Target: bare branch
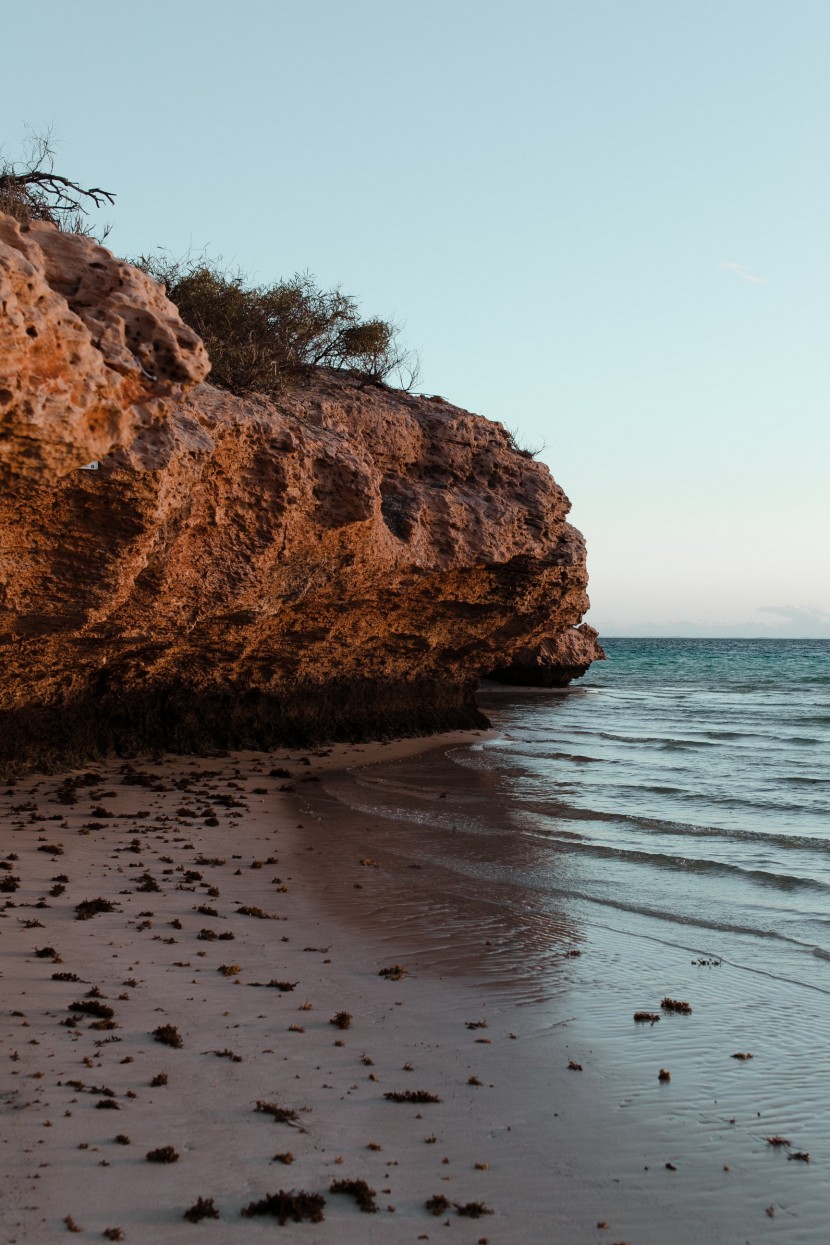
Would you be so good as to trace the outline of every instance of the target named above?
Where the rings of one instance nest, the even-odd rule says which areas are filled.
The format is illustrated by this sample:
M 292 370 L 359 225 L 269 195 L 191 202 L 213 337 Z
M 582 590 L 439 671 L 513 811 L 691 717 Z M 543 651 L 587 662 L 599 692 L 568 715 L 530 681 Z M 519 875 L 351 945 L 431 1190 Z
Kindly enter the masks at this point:
M 71 206 L 77 206 L 77 196 L 90 198 L 98 208 L 105 202 L 113 205 L 115 201 L 115 194 L 98 187 L 84 188 L 77 183 L 60 175 L 49 172 L 35 170 L 22 174 L 4 171 L 0 175 L 0 186 L 11 188 L 36 185 L 57 196 Z
M 54 151 L 51 131 L 29 137 L 27 160 L 18 162 L 0 161 L 0 209 L 21 222 L 36 220 L 48 221 L 64 231 L 85 232 L 84 222 L 92 205 L 96 208 L 115 203 L 115 194 L 97 186 L 87 187 L 54 172 Z

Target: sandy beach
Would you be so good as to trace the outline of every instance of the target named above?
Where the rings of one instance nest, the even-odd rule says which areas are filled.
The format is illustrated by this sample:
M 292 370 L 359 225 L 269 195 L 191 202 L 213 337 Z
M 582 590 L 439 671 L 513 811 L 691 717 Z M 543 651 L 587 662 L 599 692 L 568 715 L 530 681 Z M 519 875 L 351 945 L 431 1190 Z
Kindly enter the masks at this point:
M 241 1217 L 242 1208 L 280 1189 L 323 1193 L 328 1204 L 311 1234 L 320 1241 L 417 1241 L 449 1219 L 461 1241 L 488 1237 L 493 1189 L 505 1120 L 489 1086 L 510 1037 L 506 1015 L 488 1020 L 487 999 L 394 971 L 340 931 L 336 937 L 315 912 L 303 880 L 303 854 L 315 849 L 297 824 L 287 776 L 269 777 L 269 769 L 285 769 L 302 782 L 333 766 L 390 757 L 420 744 L 338 750 L 325 756 L 262 755 L 97 766 L 91 786 L 84 772 L 19 783 L 4 799 L 4 868 L 2 1058 L 3 1240 L 35 1243 L 69 1231 L 100 1238 L 152 1241 L 190 1240 L 196 1233 L 183 1214 L 201 1198 L 211 1198 L 221 1218 L 200 1221 L 216 1242 L 273 1230 L 274 1217 Z M 361 1213 L 353 1195 L 328 1193 L 335 1180 L 363 1180 L 376 1191 L 376 1213 Z M 472 1212 L 432 1215 L 423 1204 L 437 1195 Z M 78 920 L 77 904 L 106 899 L 114 910 Z M 383 1095 L 415 1091 L 442 1099 L 425 1104 L 388 1101 Z M 163 1026 L 174 1026 L 180 1046 L 165 1045 L 152 1037 Z M 179 1156 L 171 1163 L 147 1161 L 146 1154 L 169 1147 Z M 356 875 L 372 866 L 355 860 Z
M 480 971 L 497 948 L 482 929 L 477 971 L 423 971 L 410 929 L 348 920 L 348 902 L 387 884 L 394 864 L 372 854 L 372 836 L 345 822 L 336 871 L 322 853 L 322 826 L 301 812 L 306 795 L 342 771 L 482 738 L 467 734 L 391 745 L 103 764 L 84 771 L 17 782 L 2 795 L 0 1109 L 2 1242 L 31 1245 L 67 1235 L 138 1242 L 235 1241 L 266 1234 L 331 1243 L 448 1241 L 510 1245 L 544 1241 L 607 1243 L 816 1241 L 796 1212 L 827 1193 L 814 1164 L 787 1162 L 764 1137 L 774 1131 L 771 1082 L 746 1093 L 748 1065 L 729 1057 L 749 1043 L 745 1019 L 729 1013 L 727 966 L 707 972 L 676 949 L 645 947 L 635 963 L 607 930 L 595 929 L 560 943 L 561 990 L 516 996 Z M 705 1028 L 664 1013 L 661 1024 L 632 1024 L 632 1007 L 657 1006 L 664 982 L 675 982 L 682 998 L 722 1000 Z M 712 1060 L 723 1064 L 735 1102 L 713 1105 Z M 298 1207 L 311 1218 L 293 1222 L 293 1204 L 270 1198 L 281 1191 L 317 1195 Z M 784 1174 L 790 1192 L 773 1203 L 767 1182 Z M 404 858 L 395 885 L 406 887 Z M 673 1080 L 658 1079 L 664 1061 Z

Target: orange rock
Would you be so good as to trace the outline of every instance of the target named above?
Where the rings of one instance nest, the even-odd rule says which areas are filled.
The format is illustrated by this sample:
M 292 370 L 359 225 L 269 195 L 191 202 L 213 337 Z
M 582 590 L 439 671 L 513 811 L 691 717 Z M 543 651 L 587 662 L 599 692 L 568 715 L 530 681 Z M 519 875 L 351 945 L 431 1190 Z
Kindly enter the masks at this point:
M 4 220 L 0 243 L 0 279 L 11 284 L 10 346 L 1 348 L 2 451 L 0 517 L 0 769 L 39 764 L 55 767 L 114 751 L 126 755 L 157 747 L 185 751 L 420 733 L 485 724 L 472 696 L 479 677 L 540 645 L 585 668 L 597 651 L 590 628 L 576 629 L 588 607 L 584 540 L 565 520 L 571 505 L 545 466 L 516 451 L 504 427 L 451 405 L 361 383 L 349 374 L 318 370 L 308 384 L 276 400 L 237 397 L 203 384 L 180 400 L 208 366 L 202 349 L 155 284 L 87 239 L 33 224 L 28 233 Z M 98 471 L 74 470 L 97 457 Z
M 60 232 L 46 221 L 23 225 L 0 213 L 0 445 L 0 486 L 5 488 L 25 480 L 44 485 L 134 439 L 137 432 L 157 422 L 210 368 L 201 340 L 183 322 L 159 285 L 85 236 Z

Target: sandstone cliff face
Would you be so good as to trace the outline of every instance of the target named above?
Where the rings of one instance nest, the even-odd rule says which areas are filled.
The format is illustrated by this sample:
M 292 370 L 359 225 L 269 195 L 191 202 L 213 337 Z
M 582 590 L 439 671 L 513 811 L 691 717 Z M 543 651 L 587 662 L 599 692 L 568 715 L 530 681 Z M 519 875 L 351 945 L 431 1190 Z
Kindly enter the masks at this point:
M 210 363 L 200 340 L 180 319 L 177 311 L 154 282 L 86 237 L 62 233 L 46 222 L 23 225 L 0 213 L 0 488 L 24 481 L 49 482 L 90 461 L 103 457 L 116 445 L 129 444 L 139 430 L 158 422 L 187 389 L 207 375 Z
M 203 384 L 175 406 L 152 391 L 106 435 L 122 443 L 103 458 L 98 471 L 66 470 L 76 435 L 50 439 L 39 460 L 52 468 L 31 478 L 31 438 L 23 432 L 20 450 L 30 465 L 16 471 L 15 438 L 6 437 L 5 457 L 16 486 L 0 493 L 0 765 L 61 764 L 112 750 L 127 753 L 156 748 L 191 750 L 420 732 L 482 723 L 471 694 L 479 676 L 555 636 L 570 636 L 587 608 L 584 542 L 566 520 L 569 502 L 546 468 L 515 451 L 503 427 L 435 399 L 420 399 L 360 383 L 340 373 L 319 372 L 311 383 L 280 402 L 235 398 Z M 64 392 L 69 427 L 86 427 L 75 406 L 89 391 Z M 582 634 L 582 669 L 602 651 L 585 645 Z M 165 409 L 145 420 L 146 403 L 158 400 Z M 72 461 L 94 457 L 87 439 Z
M 567 629 L 554 636 L 545 639 L 538 645 L 518 650 L 507 665 L 497 667 L 489 672 L 489 678 L 502 683 L 517 685 L 564 688 L 575 678 L 581 677 L 593 661 L 605 659 L 605 654 L 598 642 L 598 633 L 593 627 L 583 623 L 579 627 Z

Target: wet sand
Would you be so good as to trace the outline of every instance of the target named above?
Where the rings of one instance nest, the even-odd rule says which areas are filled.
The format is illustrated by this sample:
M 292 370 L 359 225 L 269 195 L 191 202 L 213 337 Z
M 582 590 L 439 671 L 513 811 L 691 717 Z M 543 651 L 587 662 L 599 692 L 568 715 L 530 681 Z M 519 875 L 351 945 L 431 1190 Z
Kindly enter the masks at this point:
M 518 928 L 506 929 L 495 892 L 448 889 L 439 865 L 389 838 L 380 813 L 355 815 L 331 800 L 343 769 L 411 755 L 428 745 L 417 741 L 390 747 L 342 748 L 320 754 L 281 753 L 91 766 L 89 773 L 32 779 L 1 796 L 0 887 L 0 1151 L 3 1174 L 0 1241 L 31 1245 L 67 1235 L 141 1242 L 238 1241 L 273 1235 L 331 1243 L 448 1241 L 508 1245 L 530 1243 L 813 1242 L 827 1203 L 826 1156 L 793 1162 L 787 1157 L 811 1146 L 806 1126 L 787 1148 L 765 1140 L 799 1119 L 797 1103 L 778 1101 L 756 1018 L 787 998 L 773 982 L 750 1016 L 730 1007 L 731 966 L 702 966 L 678 948 L 642 944 L 637 955 L 610 930 L 540 917 L 531 904 Z M 325 1196 L 322 1222 L 278 1225 L 272 1215 L 245 1217 L 241 1211 L 281 1189 Z M 353 1196 L 329 1191 L 336 1181 L 365 1181 L 375 1192 L 376 1213 L 362 1213 Z M 660 996 L 669 990 L 694 1003 L 693 1016 L 660 1012 Z M 202 1197 L 221 1214 L 194 1225 L 182 1217 Z M 77 904 L 100 897 L 114 907 L 78 921 Z M 396 1102 L 384 1096 L 423 1092 L 439 1102 Z M 182 1045 L 165 1045 L 152 1035 L 172 1025 Z M 654 1009 L 659 1023 L 634 1024 L 635 1009 Z M 437 750 L 435 802 L 453 799 L 440 789 L 442 753 Z M 809 1046 L 802 1048 L 803 1088 L 810 1094 Z M 147 1161 L 147 1154 L 171 1146 L 174 1162 Z M 448 1203 L 438 1215 L 425 1207 L 435 1197 Z

